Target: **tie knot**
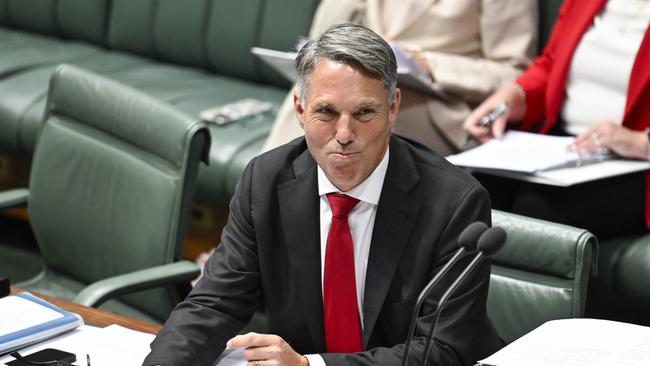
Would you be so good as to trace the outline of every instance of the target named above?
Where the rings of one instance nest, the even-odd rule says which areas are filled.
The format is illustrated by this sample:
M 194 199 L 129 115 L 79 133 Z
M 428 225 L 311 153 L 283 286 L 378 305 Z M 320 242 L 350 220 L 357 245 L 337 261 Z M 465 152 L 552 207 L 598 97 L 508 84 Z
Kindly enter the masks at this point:
M 332 212 L 332 216 L 339 218 L 346 219 L 350 211 L 358 204 L 359 200 L 355 198 L 351 197 L 347 195 L 331 193 L 326 195 L 330 205 Z

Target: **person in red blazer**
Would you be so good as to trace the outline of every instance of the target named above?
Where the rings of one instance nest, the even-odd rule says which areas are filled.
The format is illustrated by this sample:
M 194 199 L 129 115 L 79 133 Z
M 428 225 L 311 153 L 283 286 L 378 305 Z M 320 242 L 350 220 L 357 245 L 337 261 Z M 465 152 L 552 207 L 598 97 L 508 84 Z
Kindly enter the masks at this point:
M 464 124 L 464 129 L 478 141 L 484 142 L 494 137 L 501 137 L 507 127 L 542 133 L 566 133 L 560 120 L 567 93 L 567 85 L 575 52 L 588 31 L 595 25 L 597 17 L 605 11 L 608 0 L 566 0 L 560 8 L 557 19 L 546 47 L 529 68 L 510 85 L 504 86 L 473 111 Z M 581 153 L 606 148 L 624 157 L 636 159 L 650 159 L 650 148 L 648 130 L 650 126 L 650 30 L 645 19 L 646 28 L 633 61 L 626 92 L 625 107 L 621 124 L 607 119 L 595 122 L 577 136 L 572 148 Z M 636 200 L 646 204 L 639 211 L 641 225 L 650 228 L 650 173 L 646 173 L 645 181 L 638 185 Z M 504 101 L 508 102 L 506 112 L 489 127 L 479 127 L 479 119 Z M 606 62 L 593 62 L 605 73 L 609 72 L 612 65 Z M 594 92 L 590 108 L 599 108 L 598 92 Z M 648 5 L 640 8 L 646 15 L 650 10 L 650 1 Z M 645 201 L 643 197 L 643 186 L 645 186 Z M 546 200 L 553 199 L 547 196 Z

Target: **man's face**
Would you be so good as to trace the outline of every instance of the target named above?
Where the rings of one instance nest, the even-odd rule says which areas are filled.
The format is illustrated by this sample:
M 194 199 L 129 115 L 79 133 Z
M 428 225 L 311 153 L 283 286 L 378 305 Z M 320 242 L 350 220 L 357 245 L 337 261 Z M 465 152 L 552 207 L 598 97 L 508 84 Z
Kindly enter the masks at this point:
M 395 123 L 400 101 L 400 92 L 398 88 L 391 104 L 387 101 L 388 95 L 381 81 L 371 75 L 359 65 L 337 62 L 322 58 L 314 67 L 302 104 L 297 95 L 294 95 L 294 106 L 302 128 L 303 128 L 310 153 L 332 183 L 342 191 L 349 191 L 367 178 L 381 161 L 387 148 L 391 129 Z

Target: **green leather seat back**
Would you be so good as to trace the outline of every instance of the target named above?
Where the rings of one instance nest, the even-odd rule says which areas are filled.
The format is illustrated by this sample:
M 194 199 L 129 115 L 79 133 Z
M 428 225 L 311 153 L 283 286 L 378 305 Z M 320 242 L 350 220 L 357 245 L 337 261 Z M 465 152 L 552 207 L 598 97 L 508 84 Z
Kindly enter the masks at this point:
M 250 47 L 257 46 L 285 50 L 292 49 L 298 36 L 307 34 L 318 0 L 250 0 L 244 1 L 222 0 L 195 0 L 187 3 L 174 0 L 113 0 L 110 20 L 109 43 L 111 48 L 136 53 L 163 61 L 206 68 L 218 74 L 234 77 L 261 83 L 268 83 L 288 87 L 289 83 L 250 54 Z
M 643 308 L 647 310 L 650 302 L 650 233 L 640 235 L 611 239 L 603 243 L 603 246 L 619 247 L 619 255 L 611 258 L 608 258 L 610 262 L 614 261 L 616 263 L 602 263 L 609 261 L 603 260 L 600 262 L 602 266 L 608 268 L 610 273 L 611 277 L 607 279 L 602 279 L 610 282 L 610 287 L 615 287 L 614 291 L 622 296 L 614 296 L 619 300 L 622 298 L 631 304 L 635 304 L 637 308 Z M 650 319 L 650 315 L 644 315 L 646 319 Z M 648 314 L 644 310 L 643 313 Z
M 213 1 L 207 34 L 208 38 L 206 43 L 210 65 L 215 72 L 259 82 L 263 82 L 288 88 L 290 83 L 256 58 L 250 52 L 250 48 L 256 46 L 285 51 L 293 50 L 299 36 L 307 36 L 315 8 L 319 5 L 317 0 L 250 0 L 246 1 Z
M 103 45 L 107 18 L 108 0 L 79 1 L 75 0 L 3 0 L 0 4 L 0 23 L 24 30 L 43 34 L 87 41 Z
M 493 210 L 493 224 L 504 228 L 508 235 L 506 245 L 493 257 L 491 279 L 488 300 L 488 312 L 503 339 L 507 342 L 515 340 L 548 320 L 579 317 L 584 316 L 588 280 L 597 256 L 597 240 L 590 232 L 572 227 Z
M 49 271 L 85 284 L 116 275 L 172 262 L 179 258 L 186 220 L 190 209 L 199 160 L 205 158 L 209 139 L 205 126 L 168 105 L 118 83 L 70 66 L 57 68 L 51 82 L 44 125 L 38 140 L 32 165 L 29 204 L 28 208 L 33 229 Z M 180 295 L 170 288 L 142 296 L 128 295 L 126 302 L 163 320 Z
M 0 25 L 7 25 L 9 20 L 8 15 L 8 0 L 0 0 Z
M 181 64 L 201 67 L 205 67 L 204 44 L 205 39 L 204 34 L 210 2 L 206 0 L 181 1 L 175 0 L 113 0 L 109 28 L 109 46 L 119 50 L 135 53 L 159 60 Z

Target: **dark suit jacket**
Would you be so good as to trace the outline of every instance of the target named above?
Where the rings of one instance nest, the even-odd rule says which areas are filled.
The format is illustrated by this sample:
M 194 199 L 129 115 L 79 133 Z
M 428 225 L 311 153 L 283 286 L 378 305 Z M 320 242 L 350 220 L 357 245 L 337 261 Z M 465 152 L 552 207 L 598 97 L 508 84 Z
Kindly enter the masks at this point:
M 226 342 L 244 326 L 256 309 L 263 307 L 266 311 L 269 333 L 280 335 L 300 354 L 321 353 L 329 365 L 399 365 L 411 312 L 419 292 L 449 258 L 457 247 L 457 236 L 469 223 L 479 220 L 490 223 L 489 195 L 475 180 L 437 155 L 418 148 L 396 137 L 391 137 L 389 164 L 378 207 L 368 262 L 365 292 L 363 342 L 365 352 L 353 354 L 326 354 L 323 331 L 323 315 L 319 226 L 319 202 L 316 166 L 302 137 L 252 160 L 241 178 L 231 203 L 229 220 L 223 232 L 221 243 L 206 265 L 204 276 L 185 300 L 177 306 L 151 346 L 152 350 L 144 365 L 210 365 L 223 350 Z M 489 263 L 485 260 L 447 303 L 439 321 L 431 359 L 435 365 L 472 365 L 475 361 L 496 351 L 502 344 L 486 314 L 486 301 L 489 279 Z M 440 296 L 462 269 L 457 266 L 426 303 L 418 320 L 417 334 L 412 343 L 411 353 L 419 358 L 423 352 L 425 334 L 429 328 L 434 300 Z M 469 255 L 461 263 L 468 264 Z

